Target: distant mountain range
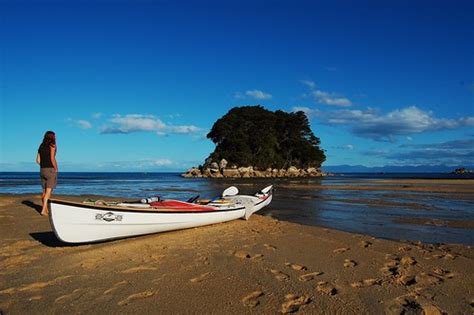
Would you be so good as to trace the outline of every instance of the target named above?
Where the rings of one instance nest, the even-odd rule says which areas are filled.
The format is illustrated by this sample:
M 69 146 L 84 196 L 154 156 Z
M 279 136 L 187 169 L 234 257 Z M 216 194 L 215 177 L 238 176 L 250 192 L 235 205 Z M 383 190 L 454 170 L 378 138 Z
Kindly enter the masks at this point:
M 327 166 L 322 166 L 322 170 L 326 172 L 337 173 L 382 173 L 380 172 L 389 173 L 449 173 L 453 171 L 457 168 L 463 167 L 470 170 L 474 170 L 474 165 L 450 166 L 443 165 L 439 165 L 403 166 L 391 166 L 373 167 L 369 167 L 361 165 L 329 165 Z

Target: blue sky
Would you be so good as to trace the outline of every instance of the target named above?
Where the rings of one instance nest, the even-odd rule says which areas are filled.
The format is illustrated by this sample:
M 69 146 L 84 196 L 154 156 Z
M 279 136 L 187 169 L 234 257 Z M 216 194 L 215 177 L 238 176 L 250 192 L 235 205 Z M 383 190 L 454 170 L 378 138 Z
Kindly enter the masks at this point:
M 472 164 L 474 154 L 474 1 L 419 1 L 415 2 L 343 1 L 186 1 L 0 1 L 1 96 L 0 165 L 2 170 L 28 171 L 38 169 L 33 160 L 45 130 L 55 130 L 58 141 L 58 159 L 61 171 L 181 171 L 201 163 L 215 147 L 205 136 L 214 122 L 234 106 L 260 104 L 271 110 L 305 110 L 327 156 L 326 165 L 429 165 L 444 164 L 456 166 Z

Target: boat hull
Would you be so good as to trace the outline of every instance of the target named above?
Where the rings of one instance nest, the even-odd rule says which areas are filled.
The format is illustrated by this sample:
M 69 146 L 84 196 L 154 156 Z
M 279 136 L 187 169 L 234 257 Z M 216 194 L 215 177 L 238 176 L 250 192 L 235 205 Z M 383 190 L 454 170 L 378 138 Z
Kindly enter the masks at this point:
M 244 195 L 237 195 L 238 191 L 236 187 L 230 187 L 224 191 L 228 194 L 219 199 L 203 204 L 173 200 L 165 200 L 148 204 L 144 209 L 142 204 L 106 202 L 89 204 L 52 199 L 48 200 L 51 227 L 59 240 L 69 243 L 87 243 L 142 235 L 189 228 L 225 222 L 241 218 L 247 219 L 254 213 L 269 204 L 272 199 L 272 186 L 268 186 L 252 196 Z
M 117 209 L 109 207 L 94 207 L 78 205 L 66 202 L 56 201 L 50 201 L 49 205 L 50 209 L 50 219 L 51 225 L 58 239 L 64 242 L 71 243 L 87 243 L 155 233 L 201 226 L 219 223 L 234 220 L 245 216 L 246 211 L 245 207 L 222 211 L 196 212 L 158 212 Z

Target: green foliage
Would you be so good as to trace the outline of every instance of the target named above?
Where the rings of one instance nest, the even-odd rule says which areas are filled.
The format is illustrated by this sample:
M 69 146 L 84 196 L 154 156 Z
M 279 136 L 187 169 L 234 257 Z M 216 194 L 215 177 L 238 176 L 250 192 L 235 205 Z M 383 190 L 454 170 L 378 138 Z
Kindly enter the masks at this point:
M 270 167 L 279 169 L 293 166 L 301 168 L 314 167 L 320 167 L 325 160 L 325 153 L 319 148 L 320 140 L 313 133 L 310 127 L 308 119 L 303 112 L 288 113 L 280 110 L 273 112 L 259 106 L 252 106 L 234 107 L 225 115 L 216 121 L 207 136 L 216 144 L 215 151 L 208 156 L 214 161 L 220 161 L 223 157 L 231 164 L 239 166 L 253 166 L 263 170 Z

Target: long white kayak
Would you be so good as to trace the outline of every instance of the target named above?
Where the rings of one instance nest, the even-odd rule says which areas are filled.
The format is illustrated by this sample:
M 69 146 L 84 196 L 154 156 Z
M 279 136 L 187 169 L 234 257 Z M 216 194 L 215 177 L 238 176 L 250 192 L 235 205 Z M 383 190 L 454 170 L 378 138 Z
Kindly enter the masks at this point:
M 224 222 L 240 218 L 248 219 L 251 215 L 269 204 L 272 199 L 272 186 L 268 186 L 252 196 L 246 195 L 238 195 L 238 189 L 232 186 L 225 190 L 221 198 L 203 204 L 173 200 L 163 200 L 152 202 L 148 205 L 124 203 L 90 204 L 54 199 L 48 200 L 50 222 L 53 230 L 59 240 L 69 243 L 87 243 L 161 232 L 195 227 Z

